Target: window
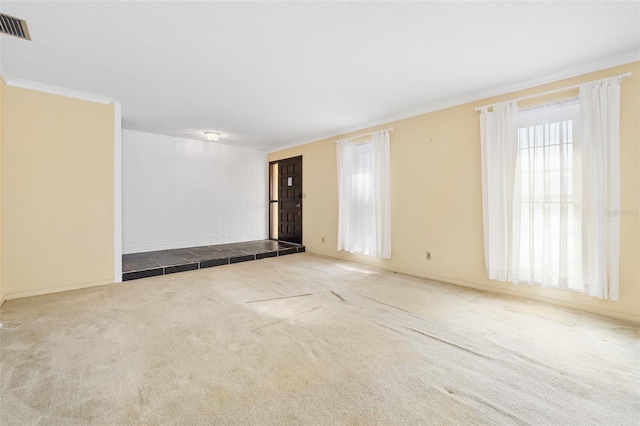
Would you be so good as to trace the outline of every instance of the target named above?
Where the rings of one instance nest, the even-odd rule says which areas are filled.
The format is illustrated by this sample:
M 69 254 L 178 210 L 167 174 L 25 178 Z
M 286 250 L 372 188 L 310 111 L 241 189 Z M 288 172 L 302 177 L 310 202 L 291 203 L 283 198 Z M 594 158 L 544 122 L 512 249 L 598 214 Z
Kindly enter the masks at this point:
M 481 112 L 480 119 L 485 266 L 489 279 L 515 283 L 527 283 L 578 291 L 603 299 L 619 300 L 620 217 L 607 213 L 620 210 L 620 85 L 621 75 L 578 85 L 579 98 L 520 111 L 516 99 L 478 108 Z
M 390 239 L 390 204 L 389 181 L 389 130 L 371 133 L 371 140 L 355 145 L 350 138 L 337 141 L 338 180 L 339 213 L 338 222 L 338 249 L 354 253 L 359 253 L 380 258 L 389 258 L 391 254 Z
M 518 117 L 518 147 L 514 194 L 514 228 L 515 268 L 520 282 L 583 291 L 581 251 L 581 213 L 580 204 L 576 202 L 582 191 L 578 170 L 574 170 L 574 155 L 579 152 L 574 140 L 579 118 L 579 103 L 577 98 L 555 104 L 521 110 Z
M 352 146 L 352 154 L 351 159 L 352 163 L 351 186 L 351 195 L 347 202 L 349 205 L 347 207 L 350 216 L 349 221 L 351 225 L 350 240 L 350 251 L 371 256 L 375 256 L 375 225 L 373 212 L 375 212 L 373 188 L 374 190 L 374 186 L 372 181 L 373 175 L 372 159 L 373 155 L 371 142 L 367 142 Z

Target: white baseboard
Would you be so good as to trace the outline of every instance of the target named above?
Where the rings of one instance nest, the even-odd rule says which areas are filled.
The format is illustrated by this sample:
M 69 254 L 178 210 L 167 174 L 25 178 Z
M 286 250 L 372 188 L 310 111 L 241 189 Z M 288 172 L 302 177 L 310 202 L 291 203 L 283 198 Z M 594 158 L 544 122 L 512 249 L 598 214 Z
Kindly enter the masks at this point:
M 490 292 L 496 294 L 527 300 L 531 300 L 551 304 L 558 306 L 606 316 L 629 321 L 640 322 L 640 315 L 635 315 L 631 314 L 588 305 L 579 304 L 553 298 L 535 295 L 525 295 L 512 292 L 478 283 L 432 274 L 428 274 L 418 271 L 402 268 L 390 268 L 378 263 L 358 259 L 357 260 L 344 256 L 321 253 L 316 253 L 309 251 L 307 246 L 307 252 L 336 259 L 358 263 L 408 275 L 455 285 L 478 291 Z
M 53 288 L 42 289 L 24 292 L 10 293 L 6 295 L 6 300 L 12 300 L 29 297 L 57 293 L 61 292 L 93 287 L 105 285 L 114 284 L 113 280 L 105 280 L 89 283 L 81 284 L 77 284 Z

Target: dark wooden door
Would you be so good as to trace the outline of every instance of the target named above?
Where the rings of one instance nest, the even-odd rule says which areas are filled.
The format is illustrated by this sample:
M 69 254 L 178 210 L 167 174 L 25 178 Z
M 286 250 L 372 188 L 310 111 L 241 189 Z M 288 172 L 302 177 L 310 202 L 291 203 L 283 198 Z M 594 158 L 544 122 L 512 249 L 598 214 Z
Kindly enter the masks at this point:
M 278 213 L 279 217 L 278 226 L 278 240 L 302 244 L 302 203 L 303 199 L 302 184 L 302 156 L 278 161 Z

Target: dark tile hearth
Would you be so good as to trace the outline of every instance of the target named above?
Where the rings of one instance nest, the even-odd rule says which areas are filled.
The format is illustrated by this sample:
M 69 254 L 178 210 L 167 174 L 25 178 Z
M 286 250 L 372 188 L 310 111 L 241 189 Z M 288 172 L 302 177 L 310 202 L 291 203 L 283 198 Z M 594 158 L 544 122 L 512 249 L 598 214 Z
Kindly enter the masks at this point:
M 256 255 L 256 259 L 260 259 L 274 257 L 278 256 L 278 252 L 274 251 L 273 252 L 269 252 L 257 253 Z M 301 247 L 301 249 L 304 249 L 304 247 Z M 303 251 L 305 250 L 301 250 L 299 251 Z
M 229 259 L 230 263 L 236 263 L 254 260 L 256 260 L 256 255 L 254 254 L 252 255 L 247 255 L 231 257 Z
M 287 242 L 268 240 L 246 242 L 166 250 L 140 253 L 126 254 L 122 256 L 123 268 L 123 281 L 205 268 L 286 255 L 305 251 L 305 247 L 301 245 Z
M 290 254 L 297 253 L 297 249 L 295 248 L 286 248 L 288 249 L 281 250 L 278 252 L 279 256 L 286 255 Z

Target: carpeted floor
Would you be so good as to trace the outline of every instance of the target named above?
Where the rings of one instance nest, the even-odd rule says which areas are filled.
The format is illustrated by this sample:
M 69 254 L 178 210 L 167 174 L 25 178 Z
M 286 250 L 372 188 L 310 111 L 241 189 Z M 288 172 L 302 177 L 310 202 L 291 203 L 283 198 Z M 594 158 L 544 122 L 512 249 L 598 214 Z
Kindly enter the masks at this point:
M 414 425 L 637 425 L 640 418 L 640 339 L 637 325 L 543 304 L 478 292 L 306 253 L 149 278 L 121 284 L 6 302 L 0 310 L 0 425 L 185 425 L 189 424 L 250 425 L 308 424 L 313 425 Z

